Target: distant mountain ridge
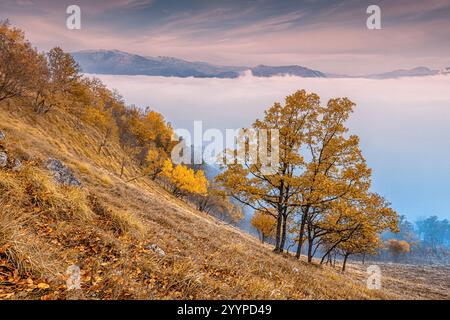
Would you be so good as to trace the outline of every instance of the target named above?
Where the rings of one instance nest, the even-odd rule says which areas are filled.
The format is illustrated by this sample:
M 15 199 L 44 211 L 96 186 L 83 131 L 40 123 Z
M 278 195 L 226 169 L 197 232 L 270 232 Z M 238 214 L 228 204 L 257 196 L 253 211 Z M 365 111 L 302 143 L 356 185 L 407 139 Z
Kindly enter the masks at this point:
M 304 77 L 327 77 L 324 73 L 304 67 L 296 65 L 284 66 L 275 66 L 275 67 L 263 65 L 258 66 L 250 69 L 253 75 L 257 77 L 268 77 L 280 75 L 290 75 Z
M 411 69 L 402 69 L 396 70 L 389 72 L 377 74 L 366 76 L 367 78 L 378 79 L 388 79 L 392 78 L 409 77 L 414 77 L 429 76 L 436 75 L 440 73 L 439 70 L 432 70 L 426 67 L 420 66 L 422 67 L 418 67 Z
M 215 66 L 207 63 L 199 62 L 191 62 L 179 59 L 168 57 L 147 57 L 116 50 L 90 50 L 72 53 L 73 57 L 80 65 L 84 72 L 102 74 L 129 75 L 169 76 L 182 77 L 205 77 L 236 78 L 246 69 L 243 67 L 237 67 Z
M 450 74 L 450 67 L 439 70 L 433 70 L 426 67 L 418 67 L 411 69 L 401 69 L 383 73 L 358 76 L 354 76 L 326 73 L 298 65 L 275 66 L 259 65 L 255 67 L 239 66 L 221 66 L 203 62 L 193 62 L 171 57 L 160 56 L 156 57 L 138 55 L 116 50 L 86 50 L 72 53 L 72 55 L 82 68 L 83 72 L 97 74 L 126 75 L 141 75 L 171 77 L 217 78 L 237 78 L 250 70 L 254 77 L 295 76 L 310 78 L 357 78 L 380 79 L 392 79 L 404 77 L 416 77 L 431 76 L 441 74 Z
M 292 75 L 304 77 L 326 77 L 322 72 L 296 65 L 288 66 L 270 66 L 260 65 L 254 68 L 243 66 L 218 66 L 203 62 L 192 62 L 180 59 L 169 57 L 154 57 L 137 55 L 117 50 L 88 50 L 71 53 L 85 73 L 125 75 L 137 75 L 185 77 L 208 78 L 237 78 L 249 69 L 256 77 L 269 77 L 279 75 Z

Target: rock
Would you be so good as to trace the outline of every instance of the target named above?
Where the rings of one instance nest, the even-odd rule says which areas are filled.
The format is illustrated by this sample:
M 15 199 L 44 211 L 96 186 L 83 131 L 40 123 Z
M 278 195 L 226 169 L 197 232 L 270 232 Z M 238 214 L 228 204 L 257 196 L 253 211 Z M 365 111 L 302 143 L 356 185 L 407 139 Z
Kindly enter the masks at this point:
M 12 169 L 15 173 L 16 172 L 20 170 L 22 166 L 22 162 L 18 159 L 15 159 L 14 162 Z
M 81 272 L 80 268 L 76 265 L 72 265 L 67 268 L 66 273 L 66 278 L 67 276 L 66 282 L 66 286 L 68 291 L 73 290 L 81 289 L 81 283 L 80 276 Z
M 76 178 L 70 169 L 65 166 L 62 162 L 56 159 L 50 158 L 49 158 L 46 166 L 48 170 L 50 170 L 55 180 L 60 184 L 70 186 L 75 186 L 79 187 L 81 186 L 81 182 Z
M 6 137 L 4 133 L 0 130 L 0 141 L 2 141 L 6 139 Z
M 295 273 L 299 273 L 301 271 L 297 268 L 295 267 L 291 270 Z
M 151 244 L 153 245 L 147 245 L 143 248 L 146 250 L 150 250 L 154 252 L 159 254 L 159 255 L 164 257 L 165 255 L 166 257 L 166 253 L 159 247 L 155 244 Z
M 8 154 L 7 156 L 6 152 L 0 151 L 0 167 L 6 167 L 8 163 Z

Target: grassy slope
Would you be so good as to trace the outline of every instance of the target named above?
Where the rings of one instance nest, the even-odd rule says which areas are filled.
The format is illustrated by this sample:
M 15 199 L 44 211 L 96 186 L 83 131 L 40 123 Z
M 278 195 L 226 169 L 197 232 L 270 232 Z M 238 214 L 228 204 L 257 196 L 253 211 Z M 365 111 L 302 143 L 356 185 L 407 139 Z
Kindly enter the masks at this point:
M 379 266 L 382 272 L 382 285 L 384 289 L 404 299 L 423 299 L 450 300 L 450 266 L 440 265 L 415 265 L 375 262 Z M 351 264 L 348 269 L 353 278 L 358 278 L 364 281 L 367 277 L 366 266 L 359 264 Z
M 130 183 L 123 181 L 137 174 L 136 168 L 128 168 L 124 180 L 118 177 L 121 149 L 113 142 L 99 156 L 96 152 L 99 133 L 68 114 L 56 111 L 44 116 L 29 115 L 22 110 L 7 111 L 7 105 L 0 105 L 0 127 L 7 135 L 7 151 L 28 160 L 19 174 L 0 170 L 0 283 L 0 298 L 41 298 L 45 299 L 75 298 L 206 299 L 354 299 L 389 298 L 388 293 L 365 290 L 363 283 L 329 269 L 296 261 L 291 257 L 275 255 L 269 246 L 263 246 L 253 237 L 193 209 L 186 204 L 172 197 L 156 184 L 143 179 Z M 83 190 L 76 190 L 56 186 L 43 168 L 43 162 L 50 156 L 60 159 L 71 168 L 82 182 Z M 64 272 L 70 264 L 78 264 L 82 271 L 82 292 L 65 290 Z M 164 257 L 143 248 L 147 244 L 156 244 L 167 253 Z

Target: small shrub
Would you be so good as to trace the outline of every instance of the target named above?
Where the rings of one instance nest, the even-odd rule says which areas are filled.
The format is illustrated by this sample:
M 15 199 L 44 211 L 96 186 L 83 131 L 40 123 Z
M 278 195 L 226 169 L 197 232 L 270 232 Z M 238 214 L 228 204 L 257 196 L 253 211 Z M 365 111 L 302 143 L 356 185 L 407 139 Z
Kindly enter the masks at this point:
M 107 186 L 111 186 L 113 183 L 113 182 L 110 177 L 106 175 L 102 175 L 100 178 L 100 182 L 101 181 L 103 185 Z
M 90 173 L 90 169 L 88 164 L 84 163 L 79 163 L 78 166 L 79 171 L 84 174 L 88 174 Z

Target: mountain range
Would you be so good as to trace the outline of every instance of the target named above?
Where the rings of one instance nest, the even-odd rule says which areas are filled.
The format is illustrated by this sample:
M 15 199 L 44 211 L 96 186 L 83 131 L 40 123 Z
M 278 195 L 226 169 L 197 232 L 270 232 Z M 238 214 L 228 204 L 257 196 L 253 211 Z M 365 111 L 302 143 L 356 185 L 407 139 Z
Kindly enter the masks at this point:
M 356 76 L 343 75 L 327 73 L 315 70 L 302 66 L 297 65 L 275 66 L 259 65 L 255 67 L 241 66 L 221 66 L 203 62 L 193 62 L 175 58 L 162 56 L 156 57 L 144 56 L 125 52 L 117 50 L 85 50 L 72 53 L 72 55 L 84 72 L 94 74 L 131 75 L 141 75 L 171 77 L 219 78 L 236 78 L 249 71 L 256 77 L 267 77 L 287 75 L 311 78 L 358 78 L 381 79 L 388 79 L 404 77 L 413 77 L 430 76 L 440 74 L 450 74 L 450 67 L 442 70 L 433 70 L 426 67 L 418 67 L 406 70 L 402 69 L 384 73 Z

